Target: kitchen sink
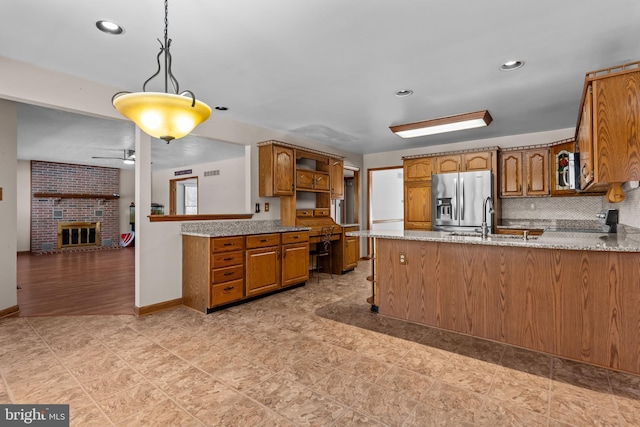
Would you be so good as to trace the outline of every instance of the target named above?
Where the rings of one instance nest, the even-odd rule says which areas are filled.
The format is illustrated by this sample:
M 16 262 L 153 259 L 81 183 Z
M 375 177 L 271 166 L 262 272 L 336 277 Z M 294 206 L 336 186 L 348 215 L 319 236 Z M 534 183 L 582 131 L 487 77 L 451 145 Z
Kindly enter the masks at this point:
M 486 239 L 489 240 L 525 240 L 522 235 L 504 234 L 489 234 Z M 481 233 L 465 232 L 451 232 L 448 236 L 459 237 L 471 237 L 482 238 Z M 528 240 L 535 240 L 540 236 L 528 236 Z

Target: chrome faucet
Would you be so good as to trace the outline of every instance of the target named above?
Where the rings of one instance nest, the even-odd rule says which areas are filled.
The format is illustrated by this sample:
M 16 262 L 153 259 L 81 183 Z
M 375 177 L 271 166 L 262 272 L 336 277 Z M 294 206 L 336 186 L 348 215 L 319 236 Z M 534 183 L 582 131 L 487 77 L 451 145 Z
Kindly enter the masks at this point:
M 493 200 L 491 196 L 489 196 L 484 199 L 483 206 L 483 218 L 482 222 L 481 227 L 482 238 L 486 238 L 488 234 L 489 230 L 489 227 L 487 223 L 487 214 L 486 216 L 487 210 L 487 202 L 491 203 L 490 204 L 490 209 L 489 213 L 493 215 L 494 211 Z

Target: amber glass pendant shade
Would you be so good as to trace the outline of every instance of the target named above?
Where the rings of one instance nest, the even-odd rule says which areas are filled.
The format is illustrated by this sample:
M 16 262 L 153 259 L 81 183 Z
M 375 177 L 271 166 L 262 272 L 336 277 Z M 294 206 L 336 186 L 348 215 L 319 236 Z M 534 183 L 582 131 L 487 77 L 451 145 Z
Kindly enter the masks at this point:
M 117 95 L 113 100 L 113 104 L 117 111 L 131 120 L 146 133 L 153 137 L 168 141 L 181 138 L 187 135 L 199 124 L 208 119 L 211 113 L 211 108 L 203 102 L 196 100 L 194 105 L 191 97 L 174 94 L 158 92 L 139 92 L 135 93 L 125 93 Z

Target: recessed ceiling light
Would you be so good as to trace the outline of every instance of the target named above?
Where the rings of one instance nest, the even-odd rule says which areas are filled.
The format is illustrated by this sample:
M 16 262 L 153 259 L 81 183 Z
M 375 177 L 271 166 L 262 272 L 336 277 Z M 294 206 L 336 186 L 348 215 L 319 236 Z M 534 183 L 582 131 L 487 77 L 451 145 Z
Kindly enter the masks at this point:
M 510 71 L 515 70 L 520 68 L 524 65 L 524 61 L 513 60 L 505 62 L 505 63 L 498 68 L 502 71 Z
M 220 105 L 216 106 L 214 108 L 219 111 L 227 111 L 228 109 L 228 107 Z
M 405 97 L 409 96 L 413 94 L 413 91 L 409 89 L 404 89 L 406 90 L 400 90 L 395 93 L 395 96 L 400 97 Z
M 96 26 L 99 30 L 108 34 L 120 35 L 124 33 L 124 28 L 113 22 L 104 20 L 96 21 Z

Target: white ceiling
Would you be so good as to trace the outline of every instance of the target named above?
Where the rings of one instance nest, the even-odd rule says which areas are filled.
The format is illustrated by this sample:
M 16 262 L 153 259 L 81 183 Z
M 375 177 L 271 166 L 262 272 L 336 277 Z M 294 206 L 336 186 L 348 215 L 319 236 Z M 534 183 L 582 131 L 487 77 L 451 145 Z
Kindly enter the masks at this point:
M 443 0 L 233 0 L 172 0 L 169 5 L 169 35 L 173 40 L 174 73 L 183 89 L 190 89 L 205 103 L 230 107 L 224 114 L 237 120 L 302 136 L 353 153 L 370 153 L 573 127 L 576 122 L 585 72 L 640 59 L 640 0 L 585 1 L 581 0 L 464 0 L 455 2 Z M 163 33 L 163 2 L 159 0 L 54 0 L 0 0 L 0 55 L 136 92 L 155 70 L 155 59 Z M 79 133 L 79 142 L 67 130 L 81 125 L 67 115 L 44 131 L 31 131 L 31 150 L 43 152 L 40 139 L 66 141 L 67 153 L 76 152 L 78 143 L 88 145 L 94 138 L 100 142 L 85 154 L 119 156 L 123 148 L 132 148 L 131 131 L 120 130 L 116 122 L 101 124 L 94 120 Z M 494 120 L 490 127 L 405 140 L 390 133 L 388 126 L 488 108 Z M 103 18 L 125 26 L 125 35 L 113 36 L 99 32 L 93 23 Z M 33 118 L 43 113 L 20 107 L 20 137 L 34 125 Z M 506 73 L 498 70 L 498 65 L 512 58 L 526 61 L 522 69 Z M 394 97 L 395 91 L 411 88 L 415 93 L 409 98 Z M 19 139 L 20 156 L 28 152 Z M 98 137 L 99 128 L 110 137 Z

